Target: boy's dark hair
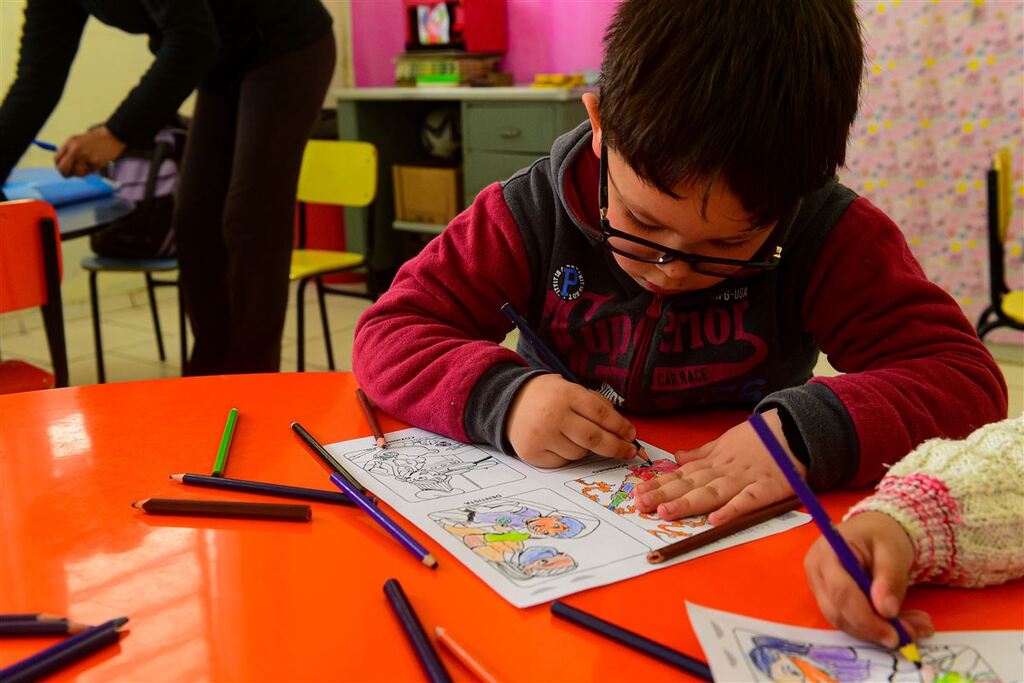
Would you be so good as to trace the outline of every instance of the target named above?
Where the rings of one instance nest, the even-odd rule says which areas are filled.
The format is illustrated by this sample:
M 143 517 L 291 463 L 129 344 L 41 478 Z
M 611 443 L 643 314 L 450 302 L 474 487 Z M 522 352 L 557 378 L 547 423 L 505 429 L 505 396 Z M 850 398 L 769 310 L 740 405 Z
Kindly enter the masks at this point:
M 863 42 L 853 0 L 627 0 L 619 6 L 606 33 L 599 108 L 604 142 L 617 151 L 640 177 L 672 197 L 679 182 L 704 183 L 704 206 L 716 179 L 723 178 L 758 222 L 766 223 L 782 217 L 800 197 L 830 182 L 845 159 L 846 143 L 856 113 L 863 65 Z

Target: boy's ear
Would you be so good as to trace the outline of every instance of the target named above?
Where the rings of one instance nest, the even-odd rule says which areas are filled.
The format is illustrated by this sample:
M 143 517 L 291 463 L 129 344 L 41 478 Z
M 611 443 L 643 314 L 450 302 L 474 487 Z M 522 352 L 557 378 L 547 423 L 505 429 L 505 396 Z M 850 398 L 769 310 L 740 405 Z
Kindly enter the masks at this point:
M 592 142 L 592 146 L 595 156 L 600 157 L 601 151 L 601 136 L 600 117 L 598 107 L 598 100 L 596 95 L 592 93 L 585 93 L 582 97 L 582 101 L 587 112 L 593 132 Z

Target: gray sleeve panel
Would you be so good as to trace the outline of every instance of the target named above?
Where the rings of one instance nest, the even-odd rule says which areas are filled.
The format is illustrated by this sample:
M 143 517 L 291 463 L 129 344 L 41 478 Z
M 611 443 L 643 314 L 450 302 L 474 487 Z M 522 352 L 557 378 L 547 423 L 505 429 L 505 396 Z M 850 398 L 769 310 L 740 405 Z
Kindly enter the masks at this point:
M 806 445 L 809 456 L 808 482 L 813 490 L 822 491 L 834 488 L 850 480 L 857 472 L 859 461 L 859 443 L 853 423 L 846 409 L 838 398 L 827 386 L 817 383 L 809 383 L 802 386 L 785 389 L 769 395 L 756 406 L 755 411 L 760 413 L 777 407 L 787 410 L 794 420 Z
M 546 371 L 509 362 L 497 364 L 489 368 L 479 379 L 469 396 L 464 415 L 464 426 L 467 434 L 472 442 L 490 444 L 508 455 L 517 456 L 505 433 L 505 424 L 514 396 L 526 381 Z

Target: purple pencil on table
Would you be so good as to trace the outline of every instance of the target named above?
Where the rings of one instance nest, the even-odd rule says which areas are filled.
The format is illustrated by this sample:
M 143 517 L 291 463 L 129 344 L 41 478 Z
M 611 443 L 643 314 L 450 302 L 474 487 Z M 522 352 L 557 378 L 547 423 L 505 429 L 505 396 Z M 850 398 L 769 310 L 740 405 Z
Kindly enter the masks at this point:
M 423 564 L 434 569 L 438 563 L 431 553 L 375 505 L 354 485 L 346 478 L 335 472 L 330 475 L 331 481 L 343 491 L 352 501 L 366 512 L 406 548 L 420 559 Z
M 83 631 L 25 659 L 0 670 L 0 679 L 6 683 L 18 683 L 37 680 L 94 652 L 118 641 L 120 632 L 128 618 L 120 617 Z

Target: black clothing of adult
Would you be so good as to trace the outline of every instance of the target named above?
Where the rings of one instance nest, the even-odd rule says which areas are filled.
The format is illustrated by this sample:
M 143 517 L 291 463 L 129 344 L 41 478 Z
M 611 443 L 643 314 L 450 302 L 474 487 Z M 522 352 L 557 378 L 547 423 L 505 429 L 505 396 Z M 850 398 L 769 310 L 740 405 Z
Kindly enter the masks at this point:
M 248 72 L 302 46 L 309 45 L 330 31 L 331 17 L 318 0 L 29 0 L 26 9 L 17 75 L 0 109 L 0 181 L 6 178 L 59 101 L 89 15 L 104 23 L 132 34 L 148 34 L 155 61 L 108 120 L 106 125 L 114 136 L 131 146 L 148 146 L 157 130 L 169 121 L 185 98 L 198 86 L 205 84 L 231 85 Z

